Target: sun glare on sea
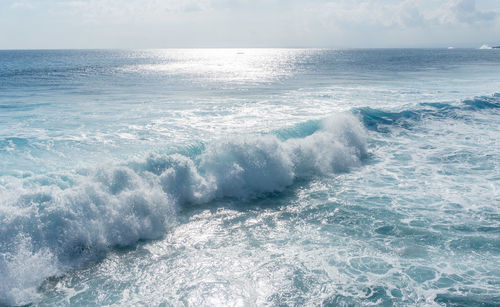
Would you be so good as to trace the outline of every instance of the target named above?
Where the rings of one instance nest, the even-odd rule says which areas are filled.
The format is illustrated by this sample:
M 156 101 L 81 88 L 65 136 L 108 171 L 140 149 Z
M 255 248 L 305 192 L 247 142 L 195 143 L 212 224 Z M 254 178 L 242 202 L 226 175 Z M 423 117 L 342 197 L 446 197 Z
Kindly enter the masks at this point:
M 141 51 L 143 57 L 152 57 L 156 58 L 156 63 L 139 65 L 127 68 L 133 71 L 147 73 L 186 75 L 216 81 L 225 81 L 246 83 L 259 82 L 270 82 L 290 75 L 296 64 L 296 62 L 311 52 L 310 50 L 290 49 L 157 49 Z

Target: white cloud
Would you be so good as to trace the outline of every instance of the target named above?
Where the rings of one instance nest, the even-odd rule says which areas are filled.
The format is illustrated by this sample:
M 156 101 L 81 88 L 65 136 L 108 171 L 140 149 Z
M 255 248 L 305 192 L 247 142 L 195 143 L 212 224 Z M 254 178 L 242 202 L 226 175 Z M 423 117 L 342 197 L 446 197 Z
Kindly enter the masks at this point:
M 320 7 L 311 6 L 321 15 L 328 25 L 340 27 L 350 26 L 393 27 L 405 28 L 434 26 L 441 25 L 471 24 L 493 22 L 498 16 L 497 10 L 481 11 L 476 9 L 475 0 L 454 0 L 446 2 L 433 0 L 406 0 L 401 2 L 374 0 L 363 0 L 359 1 L 347 0 L 340 1 L 328 2 Z
M 488 11 L 481 11 L 476 8 L 476 0 L 455 0 L 447 3 L 446 8 L 445 17 L 445 21 L 453 23 L 456 22 L 470 24 L 472 24 L 492 21 L 497 18 L 498 12 L 492 10 Z
M 17 2 L 13 2 L 10 6 L 10 8 L 15 9 L 25 9 L 30 10 L 35 8 L 35 5 L 32 3 L 24 1 L 15 1 Z
M 12 10 L 4 13 L 3 28 L 26 29 L 23 33 L 5 33 L 3 41 L 9 43 L 13 38 L 20 41 L 32 36 L 49 44 L 52 40 L 62 45 L 66 40 L 79 47 L 139 47 L 216 46 L 284 46 L 359 47 L 434 46 L 442 44 L 459 46 L 481 43 L 498 44 L 500 35 L 500 0 L 279 0 L 9 0 L 6 7 Z M 33 14 L 28 15 L 26 8 L 32 8 Z
M 54 13 L 74 15 L 80 17 L 86 22 L 99 24 L 100 23 L 113 23 L 117 24 L 124 23 L 160 20 L 171 15 L 203 11 L 208 9 L 208 0 L 130 0 L 126 1 L 122 0 L 75 0 L 71 1 L 59 1 L 53 10 Z

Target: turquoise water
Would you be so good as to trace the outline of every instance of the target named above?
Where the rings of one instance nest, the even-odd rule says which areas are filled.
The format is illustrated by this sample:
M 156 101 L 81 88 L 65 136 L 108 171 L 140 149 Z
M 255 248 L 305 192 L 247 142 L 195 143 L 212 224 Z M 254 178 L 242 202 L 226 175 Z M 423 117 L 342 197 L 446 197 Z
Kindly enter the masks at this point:
M 385 50 L 250 49 L 182 49 L 178 50 L 87 51 L 0 51 L 0 305 L 81 305 L 256 305 L 497 306 L 500 301 L 500 146 L 500 50 L 389 49 Z

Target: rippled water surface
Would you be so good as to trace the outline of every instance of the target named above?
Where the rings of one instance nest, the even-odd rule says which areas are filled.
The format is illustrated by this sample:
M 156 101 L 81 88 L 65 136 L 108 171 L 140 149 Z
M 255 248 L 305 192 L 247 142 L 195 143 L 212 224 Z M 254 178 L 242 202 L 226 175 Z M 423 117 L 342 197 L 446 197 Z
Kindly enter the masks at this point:
M 436 49 L 343 50 L 289 49 L 183 49 L 178 50 L 86 51 L 0 51 L 0 305 L 63 306 L 67 305 L 256 306 L 269 305 L 498 306 L 500 302 L 500 50 Z

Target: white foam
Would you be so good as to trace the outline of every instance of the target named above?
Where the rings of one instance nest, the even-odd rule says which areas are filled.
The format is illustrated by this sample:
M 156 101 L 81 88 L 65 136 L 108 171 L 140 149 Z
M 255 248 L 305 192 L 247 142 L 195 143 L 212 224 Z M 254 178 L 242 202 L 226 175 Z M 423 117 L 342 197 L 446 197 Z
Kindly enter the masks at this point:
M 161 237 L 174 222 L 176 209 L 186 203 L 205 203 L 222 197 L 250 198 L 267 193 L 281 191 L 292 184 L 295 179 L 346 171 L 357 165 L 366 154 L 364 130 L 358 120 L 352 115 L 342 114 L 324 121 L 322 128 L 308 137 L 283 141 L 272 135 L 230 139 L 209 145 L 205 151 L 196 157 L 190 158 L 179 154 L 169 155 L 151 155 L 145 161 L 120 165 L 105 166 L 85 172 L 18 179 L 15 184 L 2 188 L 0 215 L 0 249 L 5 256 L 0 259 L 0 272 L 2 276 L 0 287 L 0 304 L 24 304 L 37 299 L 36 289 L 44 279 L 80 265 L 86 261 L 102 257 L 113 246 L 129 246 L 141 239 L 153 239 Z
M 56 274 L 59 272 L 55 264 L 54 254 L 47 248 L 42 248 L 35 252 L 32 251 L 32 246 L 29 238 L 18 235 L 14 241 L 15 247 L 13 251 L 1 254 L 0 263 L 0 304 L 17 305 L 27 304 L 38 298 L 37 287 L 48 277 Z

